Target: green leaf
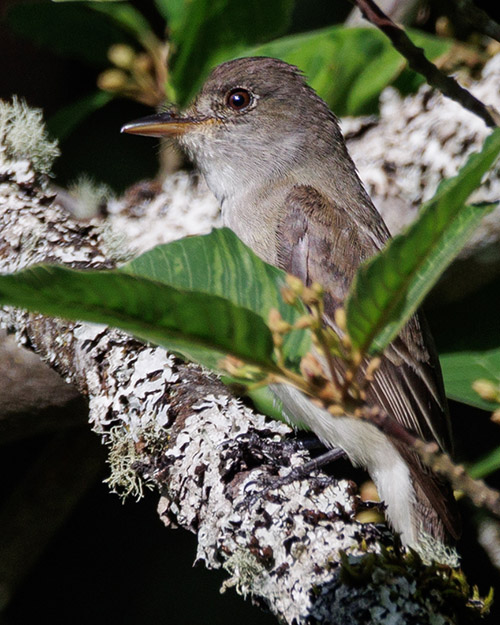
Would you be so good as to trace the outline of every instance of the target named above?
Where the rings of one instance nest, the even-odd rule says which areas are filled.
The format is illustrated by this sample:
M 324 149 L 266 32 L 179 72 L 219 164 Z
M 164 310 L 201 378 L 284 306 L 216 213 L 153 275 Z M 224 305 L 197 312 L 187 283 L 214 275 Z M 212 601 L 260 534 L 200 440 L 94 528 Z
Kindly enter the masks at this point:
M 139 338 L 161 345 L 217 371 L 221 357 L 228 354 L 264 368 L 274 368 L 274 348 L 271 334 L 265 322 L 270 308 L 278 307 L 286 320 L 293 321 L 303 312 L 284 304 L 279 294 L 279 287 L 283 282 L 284 272 L 265 264 L 230 231 L 225 229 L 205 236 L 188 238 L 155 248 L 119 269 L 111 271 L 79 271 L 57 266 L 37 266 L 15 274 L 0 276 L 0 305 L 12 305 L 47 315 L 76 320 L 109 324 L 130 332 Z M 294 331 L 287 337 L 285 351 L 294 363 L 310 347 L 306 331 Z
M 97 91 L 83 97 L 67 106 L 60 109 L 48 120 L 47 125 L 50 134 L 58 138 L 60 141 L 65 139 L 80 123 L 92 113 L 108 104 L 114 97 L 111 93 L 102 91 Z
M 500 385 L 500 346 L 493 349 L 481 351 L 461 351 L 441 354 L 440 359 L 445 381 L 446 394 L 449 398 L 492 412 L 499 406 L 493 402 L 484 400 L 472 388 L 473 382 L 479 379 L 487 379 Z
M 234 305 L 224 298 L 197 291 L 187 291 L 115 271 L 78 271 L 56 266 L 37 266 L 14 274 L 0 276 L 0 304 L 16 306 L 47 315 L 68 319 L 108 324 L 130 332 L 139 338 L 166 347 L 215 370 L 222 355 L 231 354 L 248 362 L 263 366 L 273 366 L 273 343 L 271 334 L 261 317 L 252 311 Z
M 483 479 L 500 468 L 500 447 L 498 447 L 479 460 L 468 467 L 468 472 L 473 479 Z
M 360 267 L 352 284 L 346 303 L 347 325 L 353 344 L 363 352 L 380 353 L 395 337 L 446 268 L 456 256 L 484 215 L 491 211 L 493 206 L 465 206 L 466 199 L 480 183 L 482 177 L 500 153 L 500 129 L 496 129 L 486 140 L 481 152 L 472 155 L 457 176 L 442 183 L 433 199 L 424 206 L 419 217 L 408 229 L 405 234 L 397 236 L 378 254 Z
M 194 2 L 186 2 L 184 18 L 181 17 L 180 8 L 177 2 L 171 14 L 174 18 L 170 25 L 170 38 L 176 50 L 171 68 L 171 76 L 174 88 L 179 97 L 179 103 L 183 104 L 197 92 L 209 69 L 221 62 L 237 56 L 248 47 L 273 38 L 284 32 L 288 24 L 293 6 L 293 0 L 211 0 L 198 0 Z
M 334 26 L 317 31 L 284 37 L 270 43 L 245 51 L 244 56 L 262 55 L 276 57 L 299 67 L 306 75 L 309 83 L 329 105 L 337 115 L 358 115 L 376 112 L 381 91 L 399 77 L 406 65 L 405 59 L 397 52 L 384 34 L 377 29 L 369 28 L 347 28 L 343 26 Z M 449 50 L 452 45 L 452 41 L 412 31 L 412 38 L 416 44 L 424 49 L 429 58 L 434 59 Z
M 260 315 L 266 322 L 271 308 L 277 308 L 284 320 L 293 323 L 304 311 L 285 304 L 280 296 L 279 289 L 284 283 L 284 272 L 263 262 L 227 228 L 213 230 L 209 235 L 185 238 L 165 245 L 161 245 L 135 259 L 122 267 L 121 271 L 178 288 L 208 293 L 226 298 L 235 305 L 249 309 Z M 294 331 L 285 337 L 283 351 L 291 366 L 297 365 L 299 360 L 309 349 L 310 341 L 308 333 L 301 331 Z

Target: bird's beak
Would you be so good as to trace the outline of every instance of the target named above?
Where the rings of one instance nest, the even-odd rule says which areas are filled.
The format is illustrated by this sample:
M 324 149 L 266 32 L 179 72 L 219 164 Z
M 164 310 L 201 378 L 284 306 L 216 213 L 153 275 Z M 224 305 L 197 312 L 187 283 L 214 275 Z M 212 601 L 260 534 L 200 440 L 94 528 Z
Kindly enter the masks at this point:
M 197 121 L 193 118 L 180 116 L 176 113 L 169 111 L 136 120 L 125 125 L 121 128 L 121 132 L 125 133 L 156 137 L 162 137 L 166 136 L 175 137 L 182 135 L 190 130 Z

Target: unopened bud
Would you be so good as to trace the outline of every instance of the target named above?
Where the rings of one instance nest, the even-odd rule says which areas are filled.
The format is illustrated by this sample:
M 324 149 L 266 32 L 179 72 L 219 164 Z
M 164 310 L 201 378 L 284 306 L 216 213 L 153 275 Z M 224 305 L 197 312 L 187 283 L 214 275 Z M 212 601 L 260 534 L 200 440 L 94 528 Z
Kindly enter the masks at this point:
M 350 340 L 346 337 L 344 337 L 343 342 L 345 347 L 351 350 L 351 360 L 354 366 L 357 367 L 361 365 L 362 360 L 362 356 L 360 351 L 358 350 L 352 350 L 352 348 Z
M 321 389 L 317 391 L 317 395 L 330 409 L 330 406 L 338 406 L 341 398 L 339 392 L 336 388 L 332 383 L 327 383 Z M 344 412 L 342 408 L 342 413 Z
M 276 348 L 281 348 L 283 345 L 283 335 L 282 335 L 278 333 L 273 333 L 272 339 L 273 337 L 273 343 Z
M 136 54 L 134 50 L 129 46 L 125 44 L 116 44 L 111 46 L 108 50 L 108 59 L 116 66 L 122 69 L 130 69 L 134 61 Z
M 335 310 L 334 317 L 335 323 L 337 326 L 341 331 L 345 331 L 346 329 L 346 316 L 345 309 L 340 307 Z
M 303 329 L 310 328 L 314 320 L 308 315 L 303 315 L 305 316 L 302 316 L 295 322 L 294 327 L 296 329 Z
M 297 299 L 297 295 L 293 290 L 293 289 L 286 287 L 282 287 L 281 291 L 281 295 L 286 304 L 293 305 L 296 303 Z
M 436 34 L 441 37 L 454 38 L 454 30 L 449 18 L 445 16 L 441 16 L 436 19 L 435 26 Z
M 268 320 L 268 326 L 271 332 L 275 333 L 284 334 L 290 331 L 292 327 L 289 323 L 283 320 L 280 313 L 277 309 L 274 308 L 270 310 Z
M 305 287 L 302 281 L 297 277 L 290 274 L 287 274 L 286 278 L 286 282 L 290 289 L 297 295 L 301 295 Z
M 308 306 L 312 306 L 316 304 L 320 301 L 320 295 L 313 288 L 305 287 L 304 288 L 301 296 L 304 303 Z
M 145 74 L 150 72 L 153 66 L 152 59 L 150 55 L 146 53 L 141 53 L 136 55 L 134 59 L 133 66 L 134 71 L 140 74 Z
M 305 379 L 309 380 L 314 379 L 324 379 L 324 375 L 323 368 L 321 364 L 317 358 L 309 352 L 301 359 L 300 366 L 300 370 Z
M 485 379 L 478 379 L 473 382 L 472 387 L 475 392 L 479 394 L 481 398 L 487 401 L 496 402 L 500 401 L 500 388 L 493 382 L 489 380 Z
M 491 416 L 491 421 L 498 425 L 500 425 L 500 409 L 498 409 L 494 411 Z
M 375 357 L 370 360 L 365 373 L 366 380 L 371 381 L 373 378 L 373 376 L 376 371 L 379 367 L 381 363 L 381 358 L 379 357 Z
M 345 411 L 343 409 L 340 405 L 332 405 L 328 407 L 328 412 L 334 416 L 343 416 L 345 415 Z
M 99 88 L 105 91 L 109 91 L 113 92 L 122 90 L 126 85 L 128 81 L 127 74 L 123 70 L 119 69 L 108 69 L 103 72 L 99 75 L 97 80 L 97 84 Z

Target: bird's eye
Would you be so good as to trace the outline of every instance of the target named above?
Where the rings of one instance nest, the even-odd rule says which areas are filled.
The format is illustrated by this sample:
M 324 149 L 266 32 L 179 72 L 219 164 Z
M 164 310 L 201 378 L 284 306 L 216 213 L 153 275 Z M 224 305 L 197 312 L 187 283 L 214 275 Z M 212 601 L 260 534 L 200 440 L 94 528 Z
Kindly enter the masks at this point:
M 237 88 L 229 91 L 226 97 L 226 103 L 228 107 L 235 111 L 239 112 L 245 110 L 253 102 L 253 98 L 252 94 L 248 91 L 241 88 Z

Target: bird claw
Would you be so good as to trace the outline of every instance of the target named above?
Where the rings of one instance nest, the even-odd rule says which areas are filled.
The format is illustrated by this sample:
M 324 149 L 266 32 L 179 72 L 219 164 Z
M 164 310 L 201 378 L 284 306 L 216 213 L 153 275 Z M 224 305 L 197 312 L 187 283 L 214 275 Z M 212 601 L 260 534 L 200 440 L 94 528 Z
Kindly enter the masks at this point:
M 282 488 L 296 481 L 310 477 L 313 472 L 318 470 L 325 465 L 345 456 L 345 452 L 338 448 L 328 451 L 320 456 L 293 468 L 286 475 L 277 477 L 267 476 L 260 479 L 262 480 L 252 480 L 246 483 L 245 488 L 245 497 L 243 504 L 248 508 L 253 507 L 259 500 L 268 499 L 271 491 L 278 491 Z M 331 478 L 324 476 L 316 476 L 314 486 L 317 487 L 324 487 L 331 483 Z M 247 495 L 248 488 L 256 484 L 260 486 L 263 482 L 267 482 L 262 489 Z M 278 501 L 284 496 L 277 493 L 272 497 Z

